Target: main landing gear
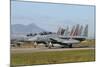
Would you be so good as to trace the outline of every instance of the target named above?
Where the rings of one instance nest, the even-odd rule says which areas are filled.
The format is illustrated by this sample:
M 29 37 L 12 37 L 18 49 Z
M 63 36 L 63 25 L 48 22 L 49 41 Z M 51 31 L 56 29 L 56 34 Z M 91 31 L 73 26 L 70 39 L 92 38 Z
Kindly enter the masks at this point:
M 50 41 L 48 44 L 48 48 L 54 47 L 54 46 Z
M 72 48 L 72 44 L 67 45 L 70 47 L 68 48 Z

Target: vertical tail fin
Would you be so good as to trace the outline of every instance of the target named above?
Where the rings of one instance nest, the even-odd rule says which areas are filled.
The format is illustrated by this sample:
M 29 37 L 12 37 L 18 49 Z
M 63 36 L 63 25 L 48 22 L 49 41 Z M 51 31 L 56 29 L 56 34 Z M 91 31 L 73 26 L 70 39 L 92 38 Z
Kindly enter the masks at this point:
M 77 24 L 76 35 L 77 37 L 79 34 L 79 24 Z
M 61 31 L 61 35 L 63 35 L 65 31 L 66 30 L 62 28 Z
M 58 35 L 62 34 L 61 33 L 61 28 L 60 26 L 57 32 Z
M 82 24 L 79 30 L 79 36 L 83 35 L 82 34 L 83 27 Z
M 65 30 L 66 29 L 64 29 L 60 27 L 57 32 L 57 35 L 63 35 Z
M 71 31 L 70 32 L 70 36 L 73 36 L 75 30 L 75 26 L 73 26 Z
M 83 32 L 83 36 L 88 36 L 88 24 L 87 24 Z
M 68 36 L 69 32 L 69 28 L 68 26 L 65 30 L 64 35 L 63 33 L 64 36 Z
M 77 24 L 75 30 L 73 34 L 73 36 L 77 36 L 78 34 L 79 28 L 79 24 Z

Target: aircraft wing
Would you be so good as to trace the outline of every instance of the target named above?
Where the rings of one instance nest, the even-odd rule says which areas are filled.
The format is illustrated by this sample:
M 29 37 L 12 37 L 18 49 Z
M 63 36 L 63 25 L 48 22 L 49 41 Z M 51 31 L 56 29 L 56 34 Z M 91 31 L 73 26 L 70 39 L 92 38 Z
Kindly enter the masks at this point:
M 52 40 L 62 43 L 71 44 L 75 44 L 80 43 L 80 41 L 72 39 L 68 39 L 70 40 L 66 39 L 55 38 L 51 38 Z

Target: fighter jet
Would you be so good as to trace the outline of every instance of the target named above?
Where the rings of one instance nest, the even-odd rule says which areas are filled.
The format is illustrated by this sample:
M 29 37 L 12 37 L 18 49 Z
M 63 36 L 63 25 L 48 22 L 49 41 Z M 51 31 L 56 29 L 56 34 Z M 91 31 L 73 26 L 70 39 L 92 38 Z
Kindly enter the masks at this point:
M 75 27 L 74 25 L 70 31 L 68 26 L 66 29 L 64 29 L 60 27 L 57 32 L 58 33 L 54 33 L 48 34 L 47 33 L 45 34 L 41 33 L 43 34 L 38 34 L 28 39 L 27 41 L 31 41 L 37 43 L 37 44 L 40 43 L 44 43 L 46 47 L 50 47 L 48 48 L 54 47 L 54 44 L 59 44 L 63 46 L 64 47 L 68 46 L 66 47 L 72 48 L 73 43 L 74 44 L 77 44 L 81 42 L 82 41 L 83 41 L 87 38 L 88 34 L 88 25 L 87 25 L 83 28 L 82 24 L 81 27 L 78 23 Z

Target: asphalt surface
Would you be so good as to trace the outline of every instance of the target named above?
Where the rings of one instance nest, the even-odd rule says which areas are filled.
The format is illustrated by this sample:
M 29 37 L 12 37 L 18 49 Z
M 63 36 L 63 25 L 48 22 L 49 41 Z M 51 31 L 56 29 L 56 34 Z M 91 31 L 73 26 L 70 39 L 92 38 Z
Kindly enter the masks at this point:
M 83 50 L 96 49 L 92 47 L 88 47 L 86 48 L 50 48 L 52 49 L 44 48 L 11 48 L 11 53 L 27 53 L 38 52 L 42 52 L 55 51 L 61 51 L 74 50 Z

